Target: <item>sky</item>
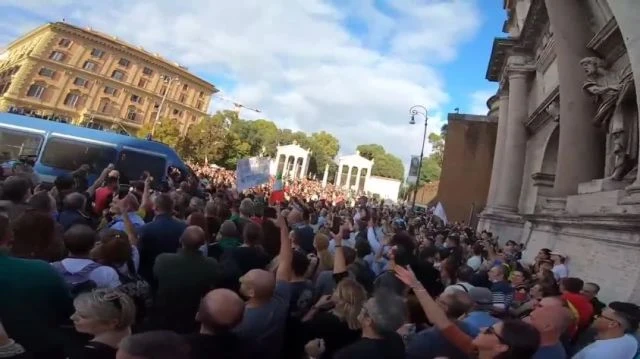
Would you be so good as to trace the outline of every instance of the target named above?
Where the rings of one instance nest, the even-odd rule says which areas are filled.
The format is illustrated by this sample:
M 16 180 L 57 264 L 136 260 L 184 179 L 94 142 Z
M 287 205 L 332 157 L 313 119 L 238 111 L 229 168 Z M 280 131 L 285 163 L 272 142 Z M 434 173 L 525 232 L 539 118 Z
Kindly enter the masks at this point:
M 261 112 L 242 111 L 241 117 L 249 119 L 266 118 L 275 122 L 279 127 L 308 132 L 327 131 L 340 139 L 340 154 L 351 154 L 359 144 L 377 143 L 409 165 L 411 155 L 419 155 L 423 132 L 421 119 L 413 126 L 409 124 L 409 108 L 415 104 L 428 108 L 428 132 L 438 132 L 446 120 L 446 114 L 458 107 L 461 113 L 487 114 L 486 101 L 498 87 L 484 79 L 494 37 L 500 36 L 505 15 L 501 1 L 473 0 L 197 0 L 186 1 L 162 0 L 0 0 L 0 48 L 26 32 L 47 22 L 62 21 L 115 35 L 121 39 L 184 65 L 197 75 L 215 84 L 225 97 Z M 232 104 L 214 96 L 210 110 L 230 109 Z M 431 150 L 427 143 L 425 154 Z

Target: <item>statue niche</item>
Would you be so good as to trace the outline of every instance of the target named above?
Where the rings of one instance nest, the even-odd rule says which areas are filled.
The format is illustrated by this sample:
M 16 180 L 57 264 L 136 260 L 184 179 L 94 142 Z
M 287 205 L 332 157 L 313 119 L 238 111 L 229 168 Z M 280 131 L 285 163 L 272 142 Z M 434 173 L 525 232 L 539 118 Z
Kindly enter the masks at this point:
M 638 141 L 638 115 L 635 102 L 635 88 L 631 71 L 629 70 L 616 73 L 607 69 L 603 60 L 597 57 L 586 57 L 579 62 L 586 74 L 587 78 L 582 89 L 592 96 L 597 107 L 596 113 L 593 119 L 593 125 L 607 130 L 605 170 L 605 175 L 609 180 L 620 181 L 633 170 L 637 163 L 639 142 Z

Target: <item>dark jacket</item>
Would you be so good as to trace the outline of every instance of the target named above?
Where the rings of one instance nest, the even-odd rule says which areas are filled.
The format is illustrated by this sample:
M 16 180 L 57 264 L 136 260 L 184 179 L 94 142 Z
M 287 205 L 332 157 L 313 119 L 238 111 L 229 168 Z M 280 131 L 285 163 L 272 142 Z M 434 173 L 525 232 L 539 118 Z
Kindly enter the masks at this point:
M 187 226 L 185 222 L 178 220 L 167 214 L 162 214 L 155 217 L 153 221 L 139 228 L 139 240 L 140 262 L 139 273 L 150 283 L 154 284 L 153 267 L 157 256 L 163 253 L 176 253 L 180 246 L 180 238 Z
M 81 224 L 88 225 L 94 228 L 96 228 L 91 218 L 87 216 L 79 211 L 75 210 L 64 210 L 58 214 L 58 223 L 60 223 L 65 231 L 69 229 L 72 226 L 76 224 Z

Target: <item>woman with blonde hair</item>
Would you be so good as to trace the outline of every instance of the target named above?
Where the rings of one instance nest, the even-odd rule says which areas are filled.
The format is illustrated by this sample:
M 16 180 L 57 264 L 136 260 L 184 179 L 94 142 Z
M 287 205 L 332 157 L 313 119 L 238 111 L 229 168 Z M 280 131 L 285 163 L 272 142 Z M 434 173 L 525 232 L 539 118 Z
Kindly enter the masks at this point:
M 323 348 L 322 352 L 317 355 L 318 359 L 332 358 L 334 353 L 338 350 L 358 340 L 361 334 L 361 326 L 358 317 L 367 298 L 365 288 L 353 279 L 343 278 L 338 284 L 332 295 L 322 296 L 307 314 L 303 320 L 302 343 L 307 343 L 306 348 L 307 353 L 313 354 L 315 348 Z
M 131 334 L 131 327 L 135 318 L 136 309 L 132 299 L 125 294 L 116 290 L 108 289 L 102 289 L 82 294 L 74 300 L 75 313 L 70 317 L 77 332 L 90 335 L 92 339 L 83 347 L 68 357 L 70 359 L 115 359 L 118 346 L 123 339 Z

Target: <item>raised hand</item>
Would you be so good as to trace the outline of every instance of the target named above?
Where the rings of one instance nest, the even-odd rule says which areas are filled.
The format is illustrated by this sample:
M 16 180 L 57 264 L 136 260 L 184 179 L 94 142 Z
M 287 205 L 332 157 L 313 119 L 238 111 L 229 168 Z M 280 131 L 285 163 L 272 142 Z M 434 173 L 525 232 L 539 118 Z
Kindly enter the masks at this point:
M 415 275 L 411 269 L 410 267 L 406 268 L 402 267 L 403 266 L 396 265 L 393 270 L 394 270 L 396 277 L 406 285 L 413 288 L 414 287 L 419 284 L 418 283 L 418 282 Z

